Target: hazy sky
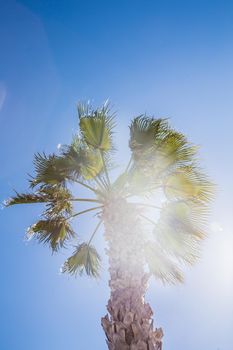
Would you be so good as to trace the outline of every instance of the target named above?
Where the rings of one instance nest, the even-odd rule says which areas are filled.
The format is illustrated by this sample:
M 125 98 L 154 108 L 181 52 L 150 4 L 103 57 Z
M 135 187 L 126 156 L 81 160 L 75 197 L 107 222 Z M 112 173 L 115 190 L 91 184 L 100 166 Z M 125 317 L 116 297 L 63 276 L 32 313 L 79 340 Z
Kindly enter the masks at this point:
M 162 1 L 122 1 L 72 1 L 0 0 L 0 131 L 1 135 L 0 162 L 0 201 L 10 196 L 14 188 L 21 192 L 27 189 L 27 174 L 32 172 L 32 158 L 36 151 L 55 152 L 57 144 L 69 142 L 77 127 L 76 101 L 90 99 L 97 105 L 109 97 L 118 113 L 116 141 L 123 160 L 127 154 L 128 123 L 133 116 L 146 112 L 152 115 L 171 118 L 172 125 L 187 135 L 191 141 L 201 146 L 200 154 L 202 163 L 218 187 L 212 215 L 210 219 L 209 238 L 204 246 L 202 260 L 194 269 L 187 271 L 185 285 L 177 287 L 164 287 L 153 281 L 146 297 L 155 311 L 155 325 L 164 327 L 164 350 L 231 350 L 233 346 L 233 231 L 232 133 L 233 127 L 233 2 L 220 0 Z M 74 279 L 59 275 L 59 268 L 69 252 L 51 256 L 49 249 L 33 242 L 24 243 L 25 229 L 38 218 L 41 208 L 29 206 L 18 206 L 0 211 L 1 235 L 0 348 L 4 350 L 59 350 L 72 349 L 85 350 L 106 348 L 103 332 L 100 325 L 100 317 L 104 315 L 109 292 L 107 282 L 106 260 L 104 260 L 102 278 L 98 282 L 84 278 Z M 93 227 L 91 216 L 85 221 L 78 222 L 75 228 L 81 236 L 87 237 Z M 104 255 L 104 243 L 99 232 L 96 242 L 99 251 Z

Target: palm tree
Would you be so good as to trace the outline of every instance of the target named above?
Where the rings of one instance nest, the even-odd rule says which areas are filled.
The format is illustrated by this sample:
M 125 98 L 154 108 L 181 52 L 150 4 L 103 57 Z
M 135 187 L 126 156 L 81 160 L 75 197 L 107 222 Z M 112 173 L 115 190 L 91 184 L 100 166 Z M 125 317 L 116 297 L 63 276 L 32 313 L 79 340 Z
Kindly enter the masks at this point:
M 129 145 L 131 152 L 131 157 L 125 170 L 113 181 L 110 172 L 113 168 L 112 157 L 115 148 L 113 142 L 113 130 L 115 126 L 115 114 L 111 112 L 110 106 L 106 103 L 95 110 L 88 104 L 79 104 L 78 111 L 80 132 L 74 136 L 70 145 L 63 146 L 57 155 L 36 154 L 34 159 L 35 175 L 29 180 L 31 192 L 21 194 L 17 193 L 7 201 L 6 206 L 30 203 L 44 203 L 45 209 L 40 219 L 27 230 L 27 237 L 48 245 L 54 253 L 69 244 L 76 235 L 71 225 L 73 220 L 79 216 L 91 212 L 96 214 L 98 222 L 89 239 L 76 245 L 73 253 L 64 263 L 61 271 L 75 276 L 84 274 L 95 278 L 99 277 L 101 259 L 92 242 L 99 228 L 103 224 L 109 262 L 109 275 L 110 298 L 107 307 L 108 314 L 101 321 L 106 337 L 107 347 L 112 350 L 157 350 L 162 349 L 163 330 L 154 327 L 152 317 L 153 313 L 149 304 L 145 302 L 144 298 L 150 277 L 154 276 L 164 283 L 176 284 L 183 281 L 182 264 L 194 264 L 199 255 L 200 244 L 205 235 L 205 226 L 209 202 L 212 196 L 212 184 L 198 167 L 197 148 L 188 142 L 185 136 L 171 128 L 167 119 L 155 119 L 142 114 L 131 121 Z M 82 186 L 92 194 L 92 198 L 76 198 L 72 193 L 73 185 Z M 88 202 L 92 206 L 77 213 L 74 208 L 75 202 Z

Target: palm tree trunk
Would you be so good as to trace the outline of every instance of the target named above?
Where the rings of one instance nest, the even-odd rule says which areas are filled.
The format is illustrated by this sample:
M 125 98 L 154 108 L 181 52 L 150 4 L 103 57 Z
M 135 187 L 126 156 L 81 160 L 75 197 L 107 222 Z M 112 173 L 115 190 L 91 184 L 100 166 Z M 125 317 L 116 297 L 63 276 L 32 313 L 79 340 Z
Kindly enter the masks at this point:
M 154 329 L 152 317 L 153 313 L 151 308 L 148 303 L 145 303 L 144 298 L 148 283 L 149 276 L 145 271 L 145 267 L 143 253 L 143 239 L 140 228 L 140 223 L 135 206 L 126 203 L 123 199 L 118 199 L 106 206 L 103 216 L 105 227 L 105 237 L 108 243 L 107 253 L 109 258 L 109 267 L 110 279 L 109 284 L 111 293 L 107 308 L 109 314 L 102 318 L 101 323 L 106 335 L 106 340 L 109 350 L 162 350 L 162 338 L 163 334 L 162 329 Z

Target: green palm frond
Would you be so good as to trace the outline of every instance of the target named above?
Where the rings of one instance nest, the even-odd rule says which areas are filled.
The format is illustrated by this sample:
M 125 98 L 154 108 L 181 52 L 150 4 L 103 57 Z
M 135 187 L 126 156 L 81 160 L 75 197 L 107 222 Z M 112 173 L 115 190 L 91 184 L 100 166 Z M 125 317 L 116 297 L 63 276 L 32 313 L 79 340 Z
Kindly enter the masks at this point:
M 115 125 L 114 119 L 114 115 L 110 113 L 110 110 L 108 104 L 104 104 L 101 108 L 94 110 L 89 105 L 85 105 L 81 104 L 78 106 L 79 122 L 80 130 L 84 140 L 86 144 L 94 148 L 104 152 L 108 151 L 113 150 L 112 136 Z
M 23 204 L 38 203 L 42 203 L 46 202 L 46 198 L 42 195 L 39 193 L 23 193 L 21 194 L 15 191 L 16 193 L 16 195 L 9 198 L 9 199 L 5 201 L 5 206 L 9 206 L 17 204 Z
M 87 150 L 85 146 L 83 144 L 78 136 L 74 136 L 72 141 L 70 145 L 63 145 L 61 149 L 61 157 L 66 163 L 67 172 L 71 178 L 71 179 L 75 179 L 79 178 L 82 174 L 82 168 L 87 166 Z
M 72 194 L 67 188 L 55 185 L 51 186 L 45 186 L 41 188 L 38 192 L 42 194 L 46 200 L 46 210 L 44 213 L 47 217 L 51 217 L 59 215 L 68 214 L 70 215 L 72 212 Z
M 197 151 L 197 147 L 190 144 L 182 133 L 179 133 L 170 128 L 166 119 L 154 119 L 143 115 L 135 118 L 130 125 L 130 138 L 129 145 L 131 149 L 134 160 L 144 162 L 150 162 L 149 166 L 153 165 L 153 163 L 158 167 L 162 167 L 166 168 L 174 164 L 179 163 L 183 164 L 194 160 Z
M 85 166 L 82 166 L 81 170 L 81 174 L 84 179 L 86 180 L 90 180 L 92 179 L 101 173 L 103 169 L 103 162 L 102 157 L 99 150 L 92 149 L 88 149 L 86 152 L 86 159 Z
M 41 243 L 49 244 L 53 252 L 54 251 L 58 251 L 58 249 L 64 247 L 66 241 L 74 237 L 75 233 L 67 221 L 64 217 L 60 216 L 55 218 L 44 220 L 40 220 L 28 229 L 27 235 L 29 239 L 34 237 Z
M 70 178 L 69 166 L 69 160 L 63 157 L 57 156 L 54 154 L 46 156 L 43 152 L 43 154 L 37 153 L 34 158 L 34 164 L 36 175 L 30 182 L 32 188 L 39 184 L 46 185 L 64 185 L 66 180 Z
M 164 252 L 169 255 L 174 257 L 180 262 L 192 265 L 195 263 L 200 256 L 200 242 L 191 235 L 186 233 L 185 231 L 181 231 L 177 229 L 172 231 L 172 228 L 164 226 L 165 227 L 158 227 L 156 232 L 160 246 L 164 248 Z
M 132 153 L 133 162 L 131 168 L 131 173 L 133 174 L 132 181 L 136 178 L 141 177 L 140 186 L 142 192 L 149 192 L 147 190 L 160 182 L 160 187 L 162 184 L 161 179 L 178 167 L 188 166 L 196 160 L 196 156 L 197 148 L 189 143 L 184 135 L 170 128 L 166 119 L 155 119 L 142 115 L 133 120 L 130 127 L 130 139 L 129 143 Z
M 76 247 L 76 248 L 72 256 L 67 259 L 64 264 L 62 268 L 62 272 L 64 273 L 68 273 L 76 276 L 77 274 L 82 275 L 85 271 L 88 276 L 94 277 L 98 277 L 99 275 L 100 261 L 101 260 L 99 255 L 94 247 L 86 243 L 83 243 Z
M 148 117 L 144 115 L 142 115 L 133 119 L 130 126 L 130 135 L 129 146 L 132 152 L 132 155 L 135 161 L 141 161 L 145 162 L 145 160 L 150 159 L 154 156 L 153 152 L 155 147 L 159 144 L 162 139 L 167 135 L 168 131 L 168 124 L 166 119 L 156 119 Z
M 200 248 L 200 242 L 205 236 L 205 231 L 206 207 L 201 208 L 198 204 L 191 201 L 175 201 L 170 203 L 165 204 L 161 210 L 160 217 L 157 224 L 154 229 L 154 234 L 163 251 L 176 258 L 180 261 L 192 264 L 196 261 L 199 256 Z
M 73 175 L 73 178 L 77 178 L 80 176 L 86 180 L 89 180 L 101 173 L 103 169 L 103 163 L 100 151 L 95 149 L 91 148 L 87 145 L 78 137 L 74 137 L 73 141 L 72 141 L 71 145 L 67 145 L 63 146 L 62 151 L 62 157 L 67 160 L 67 164 L 70 175 Z
M 175 284 L 183 282 L 183 275 L 181 271 L 178 266 L 174 262 L 174 261 L 169 258 L 155 242 L 149 241 L 145 244 L 144 249 L 145 259 L 149 269 L 150 273 L 160 280 L 164 283 Z
M 44 203 L 46 203 L 47 208 L 44 214 L 48 216 L 52 216 L 65 213 L 66 214 L 71 214 L 72 210 L 72 206 L 71 199 L 72 201 L 72 196 L 70 192 L 67 188 L 56 185 L 46 185 L 48 186 L 43 186 L 39 188 L 39 190 L 34 193 L 26 193 L 20 194 L 16 192 L 16 196 L 9 198 L 5 203 L 6 207 L 7 206 L 18 204 Z
M 74 181 L 79 178 L 82 178 L 86 180 L 90 180 L 101 172 L 103 168 L 103 162 L 99 150 L 92 149 L 86 145 L 85 145 L 77 138 L 75 138 L 70 145 L 63 146 L 61 155 L 58 156 L 54 154 L 46 156 L 45 154 L 36 154 L 35 156 L 34 163 L 36 175 L 30 182 L 32 187 L 39 185 L 60 185 L 64 186 L 67 180 Z
M 212 199 L 214 187 L 213 185 L 205 175 L 193 166 L 183 166 L 176 169 L 164 179 L 164 191 L 166 196 L 170 199 L 174 198 L 181 199 L 192 199 L 196 201 L 208 202 Z
M 166 172 L 173 166 L 182 166 L 188 164 L 196 159 L 196 155 L 198 147 L 190 144 L 182 133 L 179 133 L 171 129 L 171 130 L 167 129 L 167 135 L 159 141 L 155 149 L 156 152 L 154 168 L 157 167 L 160 173 L 164 171 Z

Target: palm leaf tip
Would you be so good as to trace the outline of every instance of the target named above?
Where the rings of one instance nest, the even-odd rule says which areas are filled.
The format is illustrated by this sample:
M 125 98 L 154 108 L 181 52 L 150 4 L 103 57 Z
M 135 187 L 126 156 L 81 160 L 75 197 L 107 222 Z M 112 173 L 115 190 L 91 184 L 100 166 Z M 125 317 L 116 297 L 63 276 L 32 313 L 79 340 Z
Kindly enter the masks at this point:
M 161 248 L 154 242 L 147 242 L 144 247 L 145 259 L 151 274 L 162 281 L 164 283 L 173 284 L 182 283 L 184 280 L 183 273 L 179 268 L 167 255 L 163 253 Z
M 29 240 L 34 237 L 41 243 L 48 244 L 51 248 L 54 253 L 60 248 L 64 247 L 67 240 L 73 238 L 75 234 L 73 230 L 67 221 L 64 217 L 56 217 L 54 218 L 50 218 L 46 220 L 40 220 L 30 227 L 27 231 L 27 236 Z
M 63 265 L 61 269 L 62 273 L 69 273 L 69 274 L 77 276 L 78 274 L 81 275 L 85 272 L 88 276 L 97 278 L 99 275 L 100 262 L 101 260 L 99 255 L 94 247 L 86 243 L 83 243 L 76 247 L 76 248 L 72 256 L 67 259 Z
M 79 122 L 80 130 L 84 140 L 86 144 L 94 148 L 94 149 L 98 149 L 104 152 L 109 151 L 114 149 L 112 139 L 113 130 L 115 126 L 114 115 L 110 113 L 109 105 L 104 104 L 101 108 L 94 110 L 88 105 L 79 104 L 78 106 Z

